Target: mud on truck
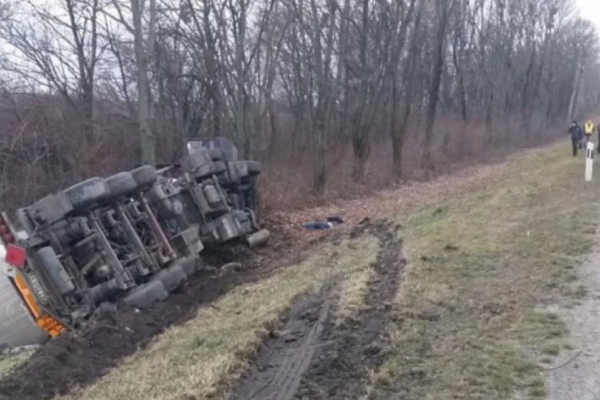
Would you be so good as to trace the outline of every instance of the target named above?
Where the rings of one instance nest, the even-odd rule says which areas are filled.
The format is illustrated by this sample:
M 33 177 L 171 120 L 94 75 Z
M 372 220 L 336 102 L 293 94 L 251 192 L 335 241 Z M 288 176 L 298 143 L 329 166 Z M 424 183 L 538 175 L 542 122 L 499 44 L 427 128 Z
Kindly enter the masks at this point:
M 82 329 L 102 303 L 123 303 L 141 307 L 164 298 L 183 285 L 186 280 L 202 266 L 200 254 L 205 247 L 225 245 L 234 242 L 243 242 L 252 247 L 265 243 L 269 237 L 269 231 L 260 228 L 257 219 L 258 204 L 257 177 L 261 171 L 259 162 L 238 160 L 237 148 L 225 138 L 187 141 L 187 154 L 179 164 L 160 166 L 143 165 L 128 172 L 121 172 L 106 178 L 92 178 L 47 196 L 31 205 L 17 210 L 13 219 L 3 212 L 0 221 L 0 236 L 6 251 L 5 268 L 10 282 L 36 325 L 48 335 L 54 337 L 64 331 Z

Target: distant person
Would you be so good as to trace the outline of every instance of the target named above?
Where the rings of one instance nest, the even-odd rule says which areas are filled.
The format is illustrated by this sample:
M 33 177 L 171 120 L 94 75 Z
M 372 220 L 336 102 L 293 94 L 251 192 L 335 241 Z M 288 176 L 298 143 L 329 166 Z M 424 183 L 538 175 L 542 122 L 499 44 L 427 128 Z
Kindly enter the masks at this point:
M 594 123 L 590 120 L 588 120 L 584 125 L 584 138 L 585 136 L 584 143 L 584 147 L 586 147 L 588 142 L 589 142 L 594 131 Z
M 600 153 L 600 124 L 596 124 L 596 128 L 598 133 L 598 140 L 597 151 L 599 155 Z
M 582 135 L 582 131 L 581 128 L 578 123 L 574 120 L 573 120 L 569 127 L 568 132 L 571 136 L 572 145 L 573 157 L 576 157 L 578 148 L 581 148 Z

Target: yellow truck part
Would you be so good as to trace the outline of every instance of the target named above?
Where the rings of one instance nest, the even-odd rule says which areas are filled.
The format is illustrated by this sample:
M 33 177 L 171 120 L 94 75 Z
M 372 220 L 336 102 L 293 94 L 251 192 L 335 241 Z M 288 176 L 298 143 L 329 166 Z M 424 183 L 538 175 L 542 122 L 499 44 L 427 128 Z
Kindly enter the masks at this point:
M 19 294 L 30 314 L 38 327 L 52 337 L 58 336 L 65 328 L 54 318 L 48 315 L 41 310 L 34 295 L 30 289 L 24 276 L 19 267 L 23 267 L 22 265 L 18 266 L 11 265 L 8 261 L 10 258 L 10 249 L 5 254 L 11 272 L 8 277 Z M 17 236 L 14 228 L 8 219 L 6 213 L 0 214 L 0 240 L 5 249 L 10 248 L 14 243 Z
M 36 323 L 38 327 L 47 333 L 52 337 L 58 336 L 65 328 L 57 321 L 53 318 L 43 313 L 37 305 L 35 298 L 29 289 L 21 273 L 17 272 L 13 281 L 16 288 L 19 292 Z

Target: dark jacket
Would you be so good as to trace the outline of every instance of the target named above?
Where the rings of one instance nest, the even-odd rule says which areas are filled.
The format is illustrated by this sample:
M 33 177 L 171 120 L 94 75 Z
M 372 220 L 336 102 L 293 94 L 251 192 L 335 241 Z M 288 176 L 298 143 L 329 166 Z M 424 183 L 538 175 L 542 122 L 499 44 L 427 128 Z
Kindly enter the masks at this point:
M 582 139 L 583 135 L 583 131 L 579 125 L 577 124 L 571 124 L 568 130 L 569 135 L 570 134 L 573 141 L 578 141 Z

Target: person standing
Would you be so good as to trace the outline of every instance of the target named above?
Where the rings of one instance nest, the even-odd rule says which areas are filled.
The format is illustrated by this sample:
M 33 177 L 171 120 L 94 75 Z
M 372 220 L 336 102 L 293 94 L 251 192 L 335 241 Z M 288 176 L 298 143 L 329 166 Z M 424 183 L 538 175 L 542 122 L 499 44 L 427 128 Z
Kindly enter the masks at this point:
M 596 128 L 598 133 L 598 140 L 597 151 L 599 155 L 600 153 L 600 124 L 596 124 Z
M 594 125 L 592 121 L 588 120 L 584 125 L 584 135 L 585 139 L 584 140 L 584 144 L 583 148 L 585 149 L 587 147 L 587 143 L 589 142 L 594 131 Z
M 569 127 L 568 132 L 571 136 L 572 145 L 573 157 L 577 157 L 577 150 L 581 147 L 582 133 L 581 127 L 579 125 L 575 120 L 573 120 Z M 600 131 L 599 134 L 600 136 Z

